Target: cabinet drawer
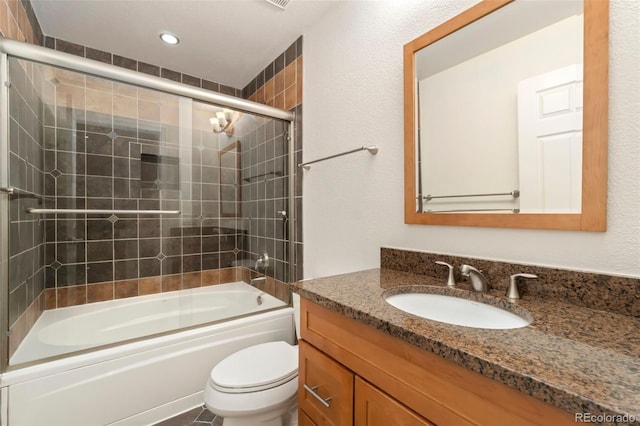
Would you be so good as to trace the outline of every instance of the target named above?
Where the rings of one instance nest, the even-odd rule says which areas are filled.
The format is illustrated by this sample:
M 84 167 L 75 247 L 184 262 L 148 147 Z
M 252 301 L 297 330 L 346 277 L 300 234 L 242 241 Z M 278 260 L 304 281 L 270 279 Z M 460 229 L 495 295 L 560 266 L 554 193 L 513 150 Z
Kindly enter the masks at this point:
M 299 345 L 300 360 L 299 365 L 299 382 L 298 396 L 299 406 L 315 424 L 320 425 L 347 426 L 352 424 L 353 414 L 353 404 L 354 376 L 352 372 L 305 342 L 300 340 Z
M 434 426 L 434 424 L 428 421 L 397 401 L 360 378 L 356 376 L 355 383 L 355 419 L 354 426 L 386 426 L 390 425 L 399 426 Z
M 298 426 L 317 426 L 309 417 L 304 411 L 300 410 L 298 412 Z

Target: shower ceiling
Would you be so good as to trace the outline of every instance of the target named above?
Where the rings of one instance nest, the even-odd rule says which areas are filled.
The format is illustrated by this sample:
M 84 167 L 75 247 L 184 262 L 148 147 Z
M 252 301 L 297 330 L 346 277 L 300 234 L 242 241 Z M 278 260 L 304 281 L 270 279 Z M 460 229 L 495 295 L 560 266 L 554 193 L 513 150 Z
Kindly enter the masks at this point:
M 241 89 L 292 43 L 321 16 L 346 0 L 292 0 L 284 11 L 274 7 L 263 0 L 30 0 L 45 35 L 91 47 Z M 163 31 L 171 32 L 181 38 L 178 46 L 168 46 L 160 41 L 159 34 Z

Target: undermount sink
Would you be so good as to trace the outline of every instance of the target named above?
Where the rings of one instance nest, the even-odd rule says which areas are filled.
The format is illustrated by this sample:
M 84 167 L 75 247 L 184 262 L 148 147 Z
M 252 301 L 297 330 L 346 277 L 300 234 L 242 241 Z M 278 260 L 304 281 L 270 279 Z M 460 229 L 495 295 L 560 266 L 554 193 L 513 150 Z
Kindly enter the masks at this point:
M 503 309 L 488 304 L 453 296 L 425 293 L 402 293 L 385 295 L 386 302 L 398 309 L 420 317 L 449 324 L 475 328 L 492 329 L 511 329 L 525 327 L 533 321 Z

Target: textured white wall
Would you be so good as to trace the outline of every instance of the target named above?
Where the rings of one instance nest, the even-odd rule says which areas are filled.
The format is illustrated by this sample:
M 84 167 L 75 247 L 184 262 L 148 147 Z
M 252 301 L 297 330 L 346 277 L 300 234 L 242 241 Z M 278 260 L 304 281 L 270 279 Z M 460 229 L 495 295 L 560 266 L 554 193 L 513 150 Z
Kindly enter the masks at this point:
M 605 233 L 405 225 L 403 213 L 403 127 L 402 50 L 404 44 L 475 3 L 471 0 L 347 1 L 327 14 L 304 34 L 304 159 L 308 160 L 364 145 L 375 144 L 381 149 L 376 157 L 363 152 L 314 165 L 304 178 L 304 261 L 306 277 L 317 277 L 379 266 L 379 248 L 385 246 L 507 261 L 640 277 L 640 78 L 640 1 L 611 0 L 608 229 Z

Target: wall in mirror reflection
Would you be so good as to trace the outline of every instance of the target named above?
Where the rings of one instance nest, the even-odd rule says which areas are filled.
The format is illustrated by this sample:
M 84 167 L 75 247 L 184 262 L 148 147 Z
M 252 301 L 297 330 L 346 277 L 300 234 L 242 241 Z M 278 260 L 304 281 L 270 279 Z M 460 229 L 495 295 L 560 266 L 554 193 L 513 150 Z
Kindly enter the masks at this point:
M 581 204 L 583 19 L 581 14 L 574 14 L 559 21 L 444 69 L 432 71 L 420 70 L 420 60 L 417 61 L 419 131 L 418 188 L 423 198 L 422 211 L 506 211 L 561 213 L 579 213 Z M 519 190 L 519 198 L 508 195 L 425 199 L 426 195 L 439 196 L 508 193 Z M 428 56 L 431 45 L 416 54 Z

